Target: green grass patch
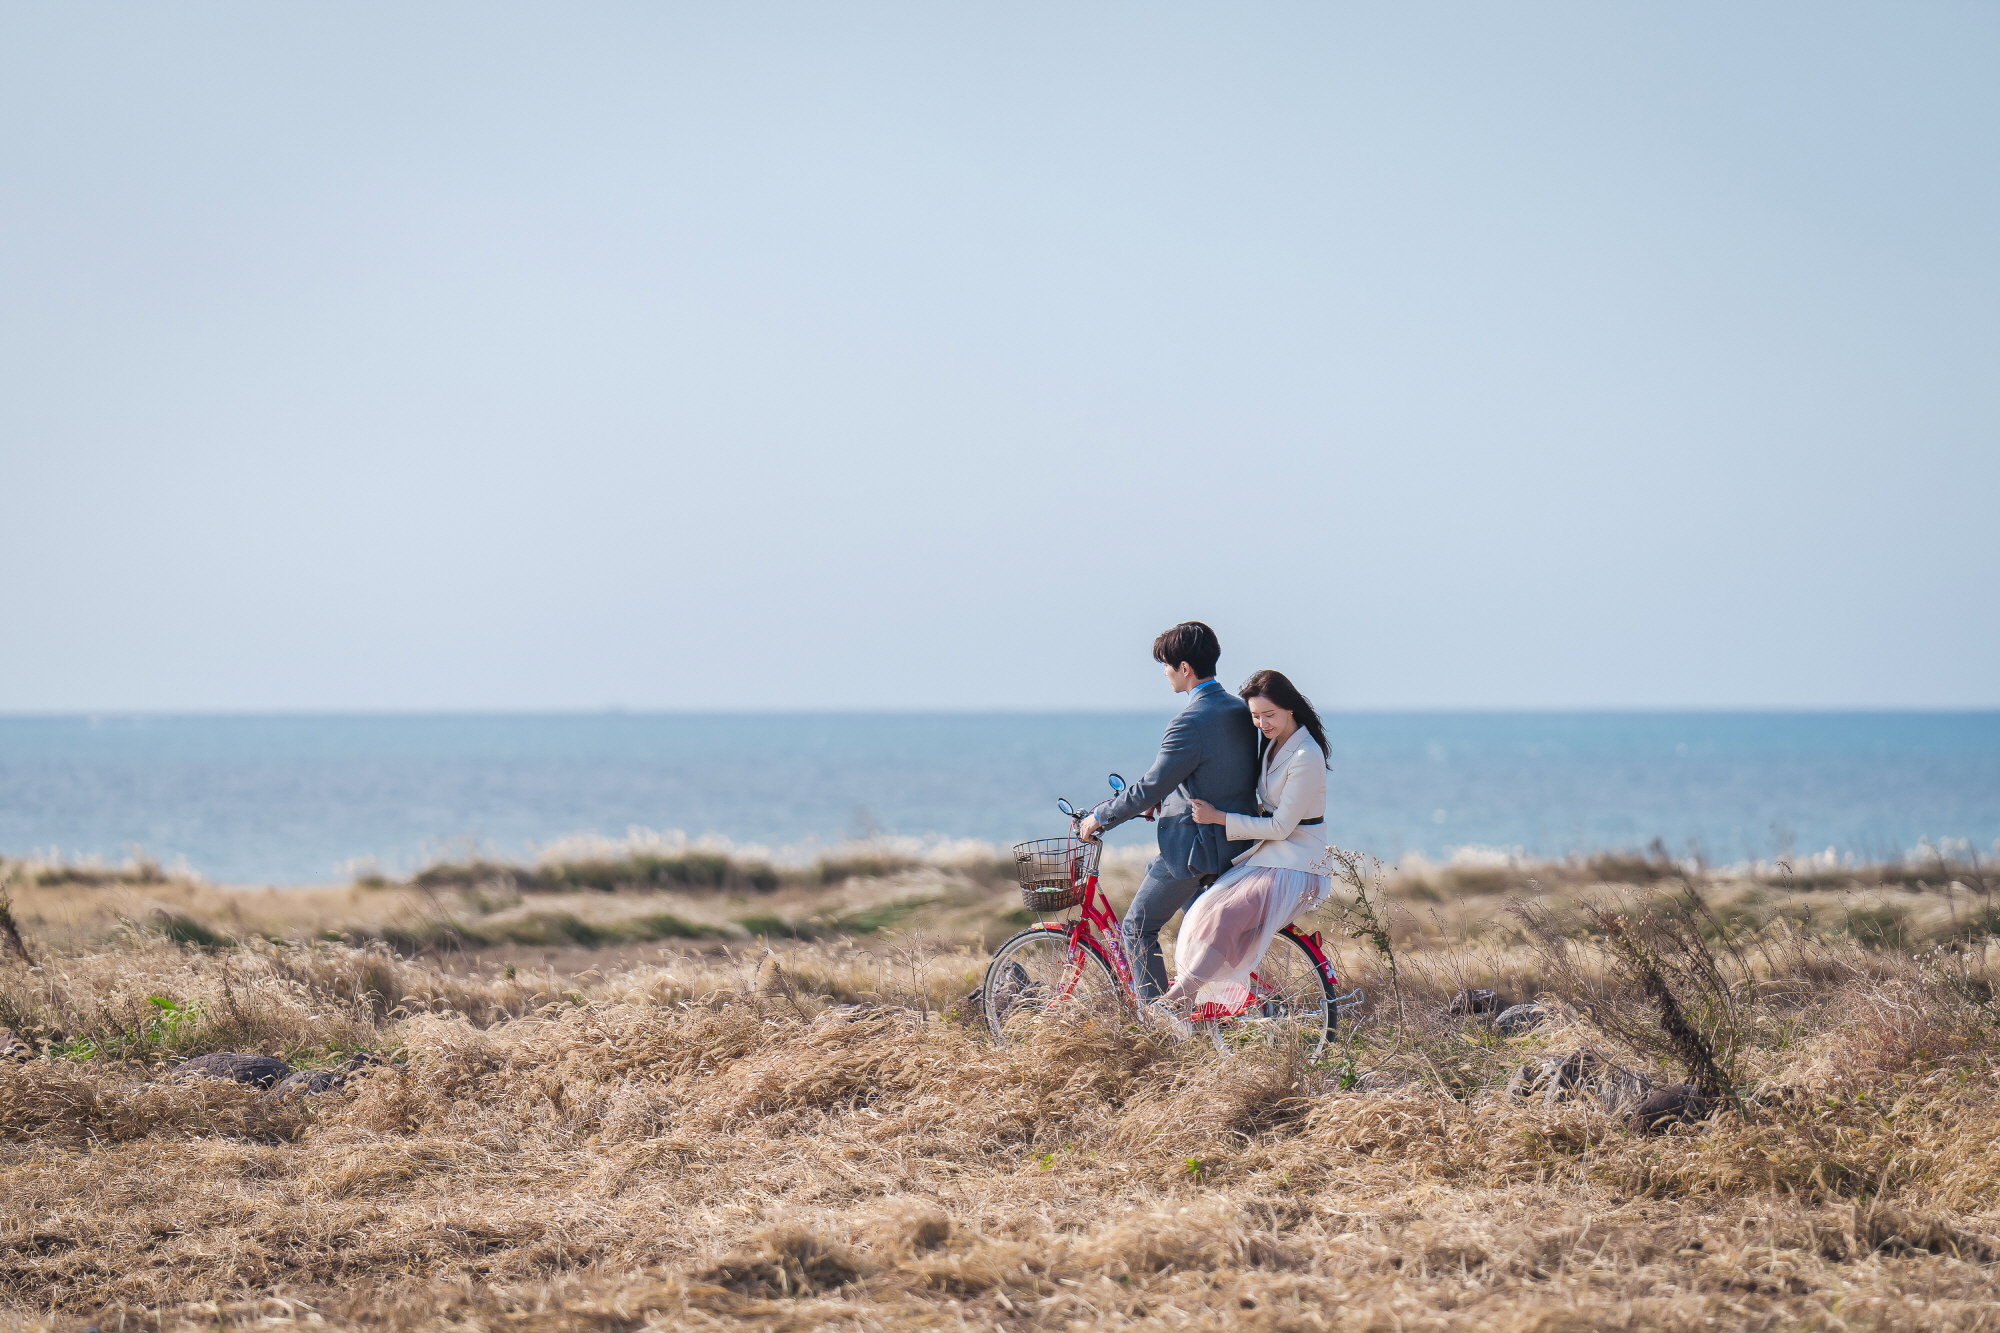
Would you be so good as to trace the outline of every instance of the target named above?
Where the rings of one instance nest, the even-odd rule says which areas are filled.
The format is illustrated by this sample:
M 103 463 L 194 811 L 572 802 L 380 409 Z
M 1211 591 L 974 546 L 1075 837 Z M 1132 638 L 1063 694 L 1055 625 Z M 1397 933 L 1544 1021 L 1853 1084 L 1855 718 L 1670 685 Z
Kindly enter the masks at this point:
M 697 939 L 725 937 L 729 932 L 725 928 L 694 923 L 670 913 L 654 913 L 619 923 L 620 927 L 633 931 L 631 938 L 639 940 L 655 940 L 675 938 Z
M 934 896 L 903 899 L 859 910 L 833 919 L 829 924 L 837 933 L 867 934 L 893 927 L 913 913 L 938 901 Z
M 373 934 L 397 953 L 413 956 L 473 948 L 493 942 L 480 930 L 440 921 L 425 921 L 413 924 L 384 923 L 374 928 Z M 345 935 L 337 935 L 333 938 L 345 939 Z
M 625 857 L 553 863 L 537 867 L 515 866 L 478 859 L 433 865 L 419 872 L 409 883 L 416 888 L 462 890 L 504 884 L 520 892 L 704 890 L 743 889 L 768 892 L 781 884 L 780 873 L 759 862 L 739 862 L 717 853 L 693 852 L 675 855 L 637 854 Z M 360 882 L 365 887 L 376 887 L 380 876 L 371 876 Z
M 852 878 L 883 878 L 906 872 L 921 864 L 908 858 L 892 857 L 861 857 L 821 861 L 802 876 L 806 881 L 824 884 L 838 884 Z
M 169 940 L 177 944 L 204 949 L 215 949 L 233 946 L 236 940 L 217 932 L 194 918 L 183 913 L 162 909 L 157 914 L 157 924 L 162 934 Z
M 607 932 L 569 912 L 542 912 L 500 923 L 488 923 L 482 933 L 495 942 L 544 947 L 595 947 L 608 942 L 612 939 Z
M 896 925 L 916 911 L 939 901 L 935 896 L 896 900 L 833 917 L 817 917 L 789 920 L 773 914 L 760 914 L 738 918 L 736 922 L 752 935 L 807 940 L 820 940 L 846 935 L 872 934 Z
M 1910 940 L 1906 914 L 1900 907 L 1886 906 L 1852 909 L 1847 913 L 1845 923 L 1848 934 L 1858 943 L 1873 948 L 1903 948 L 1909 945 Z
M 816 940 L 831 932 L 810 921 L 792 922 L 771 913 L 737 918 L 737 923 L 753 936 L 810 940 Z
M 482 931 L 495 942 L 544 947 L 602 947 L 615 944 L 653 941 L 672 938 L 695 939 L 720 937 L 729 933 L 723 928 L 694 923 L 671 913 L 657 913 L 607 922 L 591 922 L 567 912 L 541 912 L 504 922 L 486 924 Z
M 476 859 L 470 861 L 442 863 L 426 867 L 411 878 L 410 885 L 424 889 L 461 889 L 504 882 L 520 882 L 526 876 L 532 876 L 534 872 L 506 864 Z M 377 887 L 372 881 L 380 880 L 381 876 L 368 876 L 357 882 L 369 887 Z
M 543 867 L 538 875 L 541 889 L 588 889 L 609 892 L 625 889 L 717 889 L 746 888 L 765 892 L 779 887 L 780 875 L 762 863 L 739 863 L 722 854 L 696 852 L 677 855 L 637 854 L 623 858 L 560 863 Z
M 1586 863 L 1587 870 L 1600 881 L 1613 884 L 1652 885 L 1666 879 L 1677 878 L 1681 875 L 1681 869 L 1663 854 L 1650 857 L 1629 854 L 1609 853 L 1591 857 Z
M 899 856 L 858 856 L 822 860 L 808 867 L 782 870 L 762 862 L 738 860 L 717 852 L 691 851 L 671 854 L 637 853 L 625 856 L 554 862 L 532 867 L 475 859 L 427 866 L 408 881 L 413 888 L 466 891 L 503 884 L 518 892 L 767 891 L 789 885 L 807 887 L 842 884 L 848 880 L 888 878 L 920 867 L 923 862 Z M 979 882 L 1010 883 L 1015 873 L 1011 861 L 964 867 L 965 873 Z M 356 885 L 367 888 L 387 887 L 391 882 L 376 873 L 357 878 Z
M 170 879 L 153 860 L 144 859 L 116 869 L 90 866 L 54 866 L 40 869 L 33 874 L 34 883 L 43 887 L 75 886 L 80 887 L 98 887 L 165 884 Z

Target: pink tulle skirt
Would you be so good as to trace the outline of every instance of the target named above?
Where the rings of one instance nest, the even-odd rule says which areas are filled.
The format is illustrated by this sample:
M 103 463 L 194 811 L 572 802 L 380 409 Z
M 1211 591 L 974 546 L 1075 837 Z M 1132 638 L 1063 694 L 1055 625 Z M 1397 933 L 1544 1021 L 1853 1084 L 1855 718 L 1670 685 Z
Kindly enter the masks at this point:
M 1330 884 L 1326 878 L 1298 870 L 1240 865 L 1230 871 L 1198 897 L 1184 918 L 1175 949 L 1176 980 L 1163 999 L 1215 1013 L 1237 1014 L 1251 1002 L 1250 978 L 1277 931 L 1322 901 Z

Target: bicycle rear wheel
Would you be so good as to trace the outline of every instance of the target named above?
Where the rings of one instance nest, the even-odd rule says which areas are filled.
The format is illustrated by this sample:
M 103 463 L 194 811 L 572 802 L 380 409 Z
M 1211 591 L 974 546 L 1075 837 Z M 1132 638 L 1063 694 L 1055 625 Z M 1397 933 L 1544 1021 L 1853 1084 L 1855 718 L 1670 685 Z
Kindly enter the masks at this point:
M 1317 1059 L 1331 1039 L 1338 1016 L 1335 988 L 1327 982 L 1308 946 L 1288 929 L 1275 935 L 1249 980 L 1255 998 L 1245 1013 L 1205 1025 L 1217 1048 L 1225 1054 L 1251 1046 L 1299 1050 L 1308 1061 Z
M 999 946 L 987 968 L 982 988 L 982 1007 L 996 1044 L 1017 1040 L 1046 1018 L 1067 1013 L 1108 1012 L 1117 1005 L 1118 986 L 1110 965 L 1095 948 L 1081 941 L 1073 942 L 1068 929 L 1044 926 L 1022 931 Z

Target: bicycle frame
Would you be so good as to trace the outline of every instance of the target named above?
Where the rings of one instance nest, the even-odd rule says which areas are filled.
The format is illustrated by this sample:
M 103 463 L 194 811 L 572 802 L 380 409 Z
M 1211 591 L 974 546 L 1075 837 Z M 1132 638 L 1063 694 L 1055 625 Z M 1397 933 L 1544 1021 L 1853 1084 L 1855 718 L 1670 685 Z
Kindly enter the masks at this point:
M 1081 949 L 1093 948 L 1109 962 L 1120 985 L 1121 998 L 1127 1007 L 1136 1010 L 1140 1002 L 1129 958 L 1123 950 L 1119 919 L 1099 887 L 1099 868 L 1102 852 L 1102 841 L 1091 841 L 1078 919 L 1072 923 L 1043 920 L 1042 926 L 1068 931 L 1070 972 L 1063 991 L 1066 995 L 1084 964 L 1078 954 Z M 1319 931 L 1304 935 L 1289 924 L 1276 933 L 1291 936 L 1303 946 L 1331 990 L 1337 992 L 1339 982 Z M 1256 1002 L 1254 997 L 1243 1008 L 1226 1013 L 1211 1011 L 1214 1005 L 1204 1005 L 1189 1017 L 1196 1022 L 1213 1022 L 1235 1017 Z M 1072 819 L 1073 833 L 1080 824 L 1080 819 Z M 1253 971 L 1250 975 L 1254 983 L 1258 975 Z

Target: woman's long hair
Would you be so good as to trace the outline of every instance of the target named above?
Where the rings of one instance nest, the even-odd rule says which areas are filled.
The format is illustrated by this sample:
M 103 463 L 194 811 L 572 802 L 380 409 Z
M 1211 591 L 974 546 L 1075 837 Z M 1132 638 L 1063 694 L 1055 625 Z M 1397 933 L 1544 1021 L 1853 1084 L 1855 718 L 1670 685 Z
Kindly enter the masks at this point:
M 1297 724 L 1305 729 L 1319 746 L 1324 756 L 1331 756 L 1322 721 L 1311 703 L 1283 673 L 1266 668 L 1255 673 L 1241 687 L 1239 694 L 1245 701 L 1261 696 L 1277 707 L 1292 713 Z M 1259 755 L 1261 760 L 1268 745 L 1260 736 Z

